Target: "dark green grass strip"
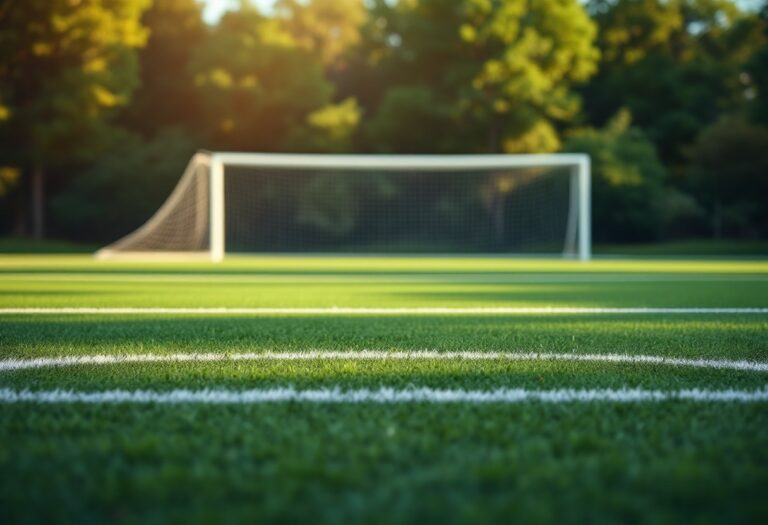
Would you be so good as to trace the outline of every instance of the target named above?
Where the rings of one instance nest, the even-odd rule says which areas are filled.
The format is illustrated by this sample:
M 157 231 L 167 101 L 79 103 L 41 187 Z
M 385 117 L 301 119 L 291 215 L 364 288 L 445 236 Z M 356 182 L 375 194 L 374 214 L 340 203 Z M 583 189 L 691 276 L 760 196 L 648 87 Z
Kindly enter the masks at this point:
M 380 523 L 552 522 L 565 523 L 761 523 L 768 517 L 765 489 L 768 483 L 768 411 L 762 406 L 671 403 L 646 405 L 482 406 L 314 406 L 298 405 L 233 407 L 175 406 L 0 406 L 0 518 L 6 523 L 72 522 L 159 523 L 175 522 Z

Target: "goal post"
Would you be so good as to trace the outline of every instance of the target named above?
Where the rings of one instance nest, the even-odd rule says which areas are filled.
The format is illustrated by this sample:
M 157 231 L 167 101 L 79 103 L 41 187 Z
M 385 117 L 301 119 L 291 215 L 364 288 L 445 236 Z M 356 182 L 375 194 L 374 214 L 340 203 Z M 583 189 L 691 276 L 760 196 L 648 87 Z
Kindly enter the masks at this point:
M 415 155 L 363 155 L 202 152 L 195 155 L 168 199 L 142 227 L 96 253 L 100 258 L 207 258 L 218 262 L 231 252 L 436 253 L 547 253 L 586 260 L 591 258 L 590 158 L 585 154 Z

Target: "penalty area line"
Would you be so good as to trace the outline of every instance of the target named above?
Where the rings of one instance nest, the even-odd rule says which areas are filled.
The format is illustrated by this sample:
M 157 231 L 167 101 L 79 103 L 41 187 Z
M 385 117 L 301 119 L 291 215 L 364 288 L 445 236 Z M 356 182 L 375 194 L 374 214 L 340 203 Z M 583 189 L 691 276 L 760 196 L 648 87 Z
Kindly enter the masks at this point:
M 400 307 L 387 308 L 367 307 L 309 307 L 287 308 L 255 307 L 214 307 L 210 308 L 160 307 L 26 307 L 17 308 L 0 308 L 0 315 L 41 314 L 131 315 L 173 314 L 178 315 L 234 315 L 238 314 L 253 315 L 483 315 L 487 314 L 502 315 L 557 315 L 566 314 L 581 315 L 588 314 L 592 315 L 685 314 L 768 314 L 768 307 Z
M 761 390 L 719 390 L 691 389 L 670 391 L 637 389 L 568 389 L 546 390 L 510 389 L 478 390 L 418 388 L 401 389 L 387 388 L 346 390 L 331 388 L 299 390 L 290 387 L 280 388 L 240 390 L 213 389 L 193 390 L 180 389 L 165 391 L 141 390 L 110 390 L 90 392 L 57 389 L 44 391 L 0 389 L 0 403 L 7 404 L 29 403 L 48 404 L 161 404 L 169 405 L 188 404 L 214 404 L 245 405 L 294 402 L 304 403 L 354 404 L 361 403 L 384 404 L 422 403 L 435 404 L 464 403 L 475 404 L 517 404 L 535 402 L 552 404 L 561 403 L 593 403 L 597 402 L 622 403 L 677 401 L 700 402 L 736 402 L 741 403 L 768 402 L 768 387 Z
M 311 350 L 300 352 L 203 353 L 141 354 L 106 354 L 27 358 L 12 358 L 0 359 L 0 372 L 57 367 L 92 365 L 112 365 L 136 363 L 168 363 L 187 362 L 200 363 L 246 361 L 298 361 L 321 360 L 431 360 L 442 361 L 455 360 L 478 361 L 544 361 L 609 363 L 701 368 L 758 372 L 768 372 L 768 363 L 755 361 L 700 358 L 685 358 L 647 355 L 617 354 L 613 353 L 601 354 L 517 352 L 447 351 L 426 350 L 416 351 L 394 351 L 366 350 L 330 351 Z

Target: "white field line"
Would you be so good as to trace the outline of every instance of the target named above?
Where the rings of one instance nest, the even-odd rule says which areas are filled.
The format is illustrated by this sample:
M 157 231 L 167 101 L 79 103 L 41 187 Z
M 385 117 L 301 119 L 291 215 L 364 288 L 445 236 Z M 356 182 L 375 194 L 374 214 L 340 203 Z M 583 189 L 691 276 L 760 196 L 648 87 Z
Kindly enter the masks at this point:
M 440 404 L 451 403 L 492 403 L 515 404 L 530 402 L 553 403 L 588 403 L 599 402 L 624 403 L 675 401 L 708 402 L 768 402 L 768 388 L 757 390 L 722 390 L 690 389 L 669 391 L 637 389 L 568 389 L 546 390 L 510 389 L 478 390 L 417 388 L 401 389 L 388 388 L 348 390 L 332 388 L 301 390 L 282 388 L 239 390 L 214 389 L 192 390 L 179 389 L 167 391 L 137 390 L 111 390 L 91 392 L 64 390 L 33 391 L 25 390 L 0 389 L 0 403 L 108 404 L 123 403 L 150 404 L 255 404 L 292 402 L 315 403 L 370 403 L 381 404 L 426 403 Z
M 218 315 L 244 314 L 249 315 L 473 315 L 498 314 L 507 315 L 600 314 L 618 315 L 655 314 L 768 314 L 768 307 L 580 307 L 400 307 L 386 308 L 364 307 L 334 307 L 304 307 L 292 308 L 270 307 L 109 307 L 22 307 L 0 308 L 0 315 L 29 314 L 143 315 L 167 314 Z
M 158 363 L 191 362 L 199 363 L 237 361 L 291 361 L 314 360 L 453 360 L 486 361 L 492 360 L 507 361 L 556 361 L 609 363 L 653 365 L 761 372 L 768 372 L 768 363 L 745 360 L 730 360 L 695 358 L 682 358 L 646 355 L 616 354 L 538 353 L 524 352 L 489 352 L 467 351 L 460 352 L 422 351 L 386 351 L 365 350 L 361 351 L 316 351 L 294 352 L 228 353 L 126 354 L 113 355 L 103 354 L 95 355 L 0 359 L 0 373 L 20 370 L 85 365 L 108 365 L 134 363 Z

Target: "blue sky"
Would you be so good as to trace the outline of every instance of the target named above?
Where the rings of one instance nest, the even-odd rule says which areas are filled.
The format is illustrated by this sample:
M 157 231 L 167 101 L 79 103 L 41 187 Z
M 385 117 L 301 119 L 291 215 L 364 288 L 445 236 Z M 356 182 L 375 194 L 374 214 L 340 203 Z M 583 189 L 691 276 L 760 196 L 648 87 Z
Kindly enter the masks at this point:
M 224 11 L 235 7 L 239 4 L 239 0 L 204 0 L 205 5 L 204 14 L 204 19 L 210 23 L 215 23 Z M 269 11 L 275 0 L 250 0 L 252 4 L 256 5 L 261 11 Z M 761 4 L 762 0 L 738 0 L 737 3 L 744 8 L 758 8 Z

